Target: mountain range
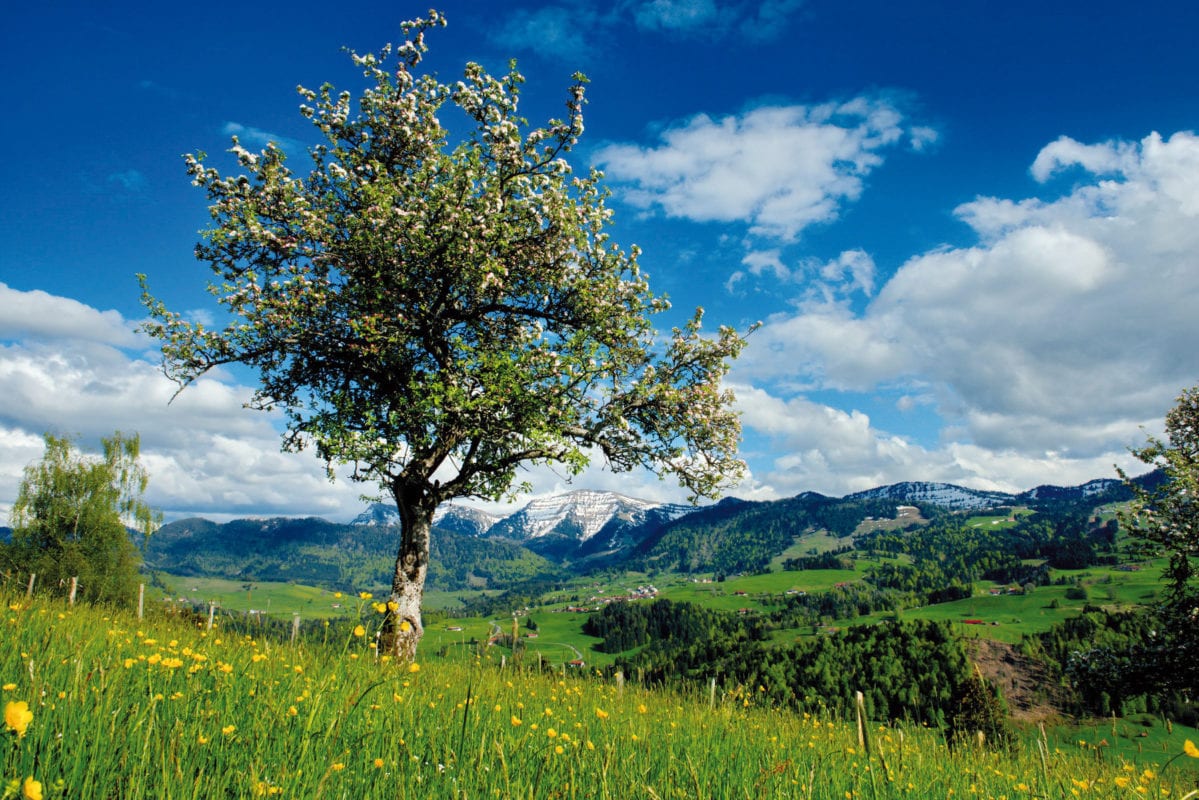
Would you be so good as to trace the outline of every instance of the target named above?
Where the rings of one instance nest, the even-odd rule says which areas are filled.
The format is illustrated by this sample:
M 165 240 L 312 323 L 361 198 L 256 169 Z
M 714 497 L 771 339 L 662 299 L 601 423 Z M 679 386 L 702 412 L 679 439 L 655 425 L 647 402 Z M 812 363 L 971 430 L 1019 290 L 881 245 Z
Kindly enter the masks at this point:
M 614 493 L 582 490 L 536 500 L 504 517 L 455 503 L 443 505 L 434 518 L 429 587 L 450 590 L 500 588 L 531 579 L 555 579 L 599 568 L 734 573 L 761 569 L 805 536 L 819 531 L 840 538 L 850 537 L 866 519 L 897 520 L 905 525 L 956 511 L 974 512 L 1009 506 L 1027 506 L 1040 509 L 1097 505 L 1129 499 L 1129 491 L 1117 480 L 1098 480 L 1074 487 L 1041 486 L 1018 494 L 976 490 L 945 483 L 905 482 L 836 498 L 810 492 L 779 501 L 754 502 L 731 498 L 701 507 L 654 503 Z M 246 580 L 295 581 L 345 590 L 388 586 L 397 546 L 397 516 L 394 508 L 376 503 L 346 526 L 315 518 L 236 520 L 223 525 L 195 518 L 168 523 L 151 537 L 144 554 L 147 568 L 183 575 L 210 575 Z M 914 506 L 919 512 L 911 523 L 899 506 Z

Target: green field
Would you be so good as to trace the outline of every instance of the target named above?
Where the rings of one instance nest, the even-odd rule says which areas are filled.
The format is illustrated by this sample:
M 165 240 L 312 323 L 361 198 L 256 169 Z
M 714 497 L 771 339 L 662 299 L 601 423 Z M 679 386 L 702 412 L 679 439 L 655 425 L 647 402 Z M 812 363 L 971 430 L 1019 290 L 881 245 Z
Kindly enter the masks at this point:
M 154 614 L 141 621 L 126 612 L 6 596 L 0 618 L 0 702 L 6 707 L 0 752 L 0 792 L 4 797 L 148 800 L 224 797 L 339 798 L 392 797 L 453 798 L 805 798 L 812 800 L 871 798 L 1193 797 L 1199 776 L 1199 733 L 1152 719 L 1026 732 L 1009 752 L 966 746 L 950 749 L 938 730 L 878 720 L 865 725 L 770 707 L 742 687 L 719 686 L 717 692 L 653 690 L 603 679 L 586 669 L 541 674 L 528 654 L 518 663 L 487 652 L 467 660 L 442 660 L 424 643 L 420 664 L 408 665 L 375 658 L 368 636 L 357 636 L 351 620 L 331 622 L 327 646 L 260 639 L 222 620 L 213 631 Z M 541 635 L 552 639 L 554 624 L 537 615 Z

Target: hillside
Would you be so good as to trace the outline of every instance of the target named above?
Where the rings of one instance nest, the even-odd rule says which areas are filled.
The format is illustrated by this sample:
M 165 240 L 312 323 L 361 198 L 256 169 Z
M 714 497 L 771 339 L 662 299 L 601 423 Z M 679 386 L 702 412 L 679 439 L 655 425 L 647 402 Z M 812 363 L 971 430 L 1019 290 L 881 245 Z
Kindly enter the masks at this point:
M 225 577 L 251 581 L 295 582 L 333 589 L 352 590 L 390 586 L 398 543 L 398 529 L 388 525 L 340 525 L 317 518 L 278 518 L 262 520 L 237 520 L 223 524 L 193 518 L 166 524 L 150 538 L 144 553 L 146 568 L 180 575 Z M 529 550 L 507 542 L 489 540 L 438 528 L 432 538 L 428 588 L 445 590 L 478 589 L 508 585 L 556 573 L 552 564 Z

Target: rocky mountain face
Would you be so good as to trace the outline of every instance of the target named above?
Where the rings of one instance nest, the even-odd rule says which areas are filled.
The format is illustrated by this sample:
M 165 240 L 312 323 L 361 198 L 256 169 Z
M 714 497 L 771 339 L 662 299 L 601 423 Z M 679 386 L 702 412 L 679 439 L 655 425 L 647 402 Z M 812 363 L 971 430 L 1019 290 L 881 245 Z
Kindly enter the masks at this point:
M 552 497 L 536 499 L 509 516 L 499 516 L 456 503 L 443 504 L 434 515 L 433 526 L 465 535 L 512 542 L 555 560 L 570 560 L 617 552 L 633 547 L 655 529 L 694 510 L 693 506 L 655 503 L 610 492 L 580 490 Z M 375 503 L 353 521 L 353 525 L 390 525 L 399 522 L 395 507 Z

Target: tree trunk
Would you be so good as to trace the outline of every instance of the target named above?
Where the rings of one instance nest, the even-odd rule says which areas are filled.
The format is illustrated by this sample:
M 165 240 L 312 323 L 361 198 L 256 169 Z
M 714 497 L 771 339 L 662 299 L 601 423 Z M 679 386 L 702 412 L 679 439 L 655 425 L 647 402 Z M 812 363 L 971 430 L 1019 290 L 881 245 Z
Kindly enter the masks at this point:
M 392 606 L 384 626 L 381 645 L 384 653 L 389 653 L 401 663 L 415 662 L 417 649 L 424 632 L 421 613 L 424 587 L 428 568 L 430 535 L 434 507 L 427 500 L 427 495 L 422 489 L 412 490 L 397 486 L 394 492 L 400 519 L 401 536 L 390 598 Z

